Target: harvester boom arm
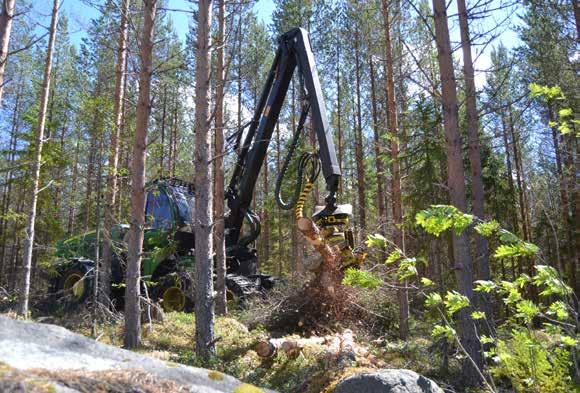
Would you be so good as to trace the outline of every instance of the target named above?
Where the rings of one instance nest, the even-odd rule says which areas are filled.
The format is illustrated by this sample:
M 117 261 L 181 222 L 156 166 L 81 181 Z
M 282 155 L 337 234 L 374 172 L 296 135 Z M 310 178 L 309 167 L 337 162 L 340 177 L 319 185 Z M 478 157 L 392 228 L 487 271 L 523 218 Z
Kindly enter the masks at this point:
M 319 155 L 328 193 L 326 200 L 327 209 L 332 210 L 335 206 L 337 191 L 341 173 L 331 132 L 329 126 L 322 92 L 307 32 L 301 28 L 295 28 L 280 37 L 277 51 L 265 85 L 246 135 L 238 153 L 238 158 L 226 195 L 230 212 L 226 222 L 227 236 L 227 245 L 234 245 L 238 243 L 243 221 L 251 204 L 254 188 L 266 156 L 267 150 L 295 69 L 297 68 L 302 76 L 311 112 L 311 120 L 316 133 L 319 145 Z

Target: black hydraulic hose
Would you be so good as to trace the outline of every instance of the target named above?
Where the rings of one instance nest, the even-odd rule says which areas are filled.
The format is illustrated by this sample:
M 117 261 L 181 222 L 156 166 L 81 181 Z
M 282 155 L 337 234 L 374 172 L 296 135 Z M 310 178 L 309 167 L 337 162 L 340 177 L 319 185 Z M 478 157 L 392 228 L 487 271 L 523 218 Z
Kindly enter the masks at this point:
M 250 226 L 249 234 L 240 239 L 238 243 L 244 247 L 255 241 L 261 233 L 261 227 L 260 220 L 256 213 L 255 213 L 249 209 L 246 213 L 246 218 Z
M 290 210 L 295 207 L 299 199 L 304 183 L 304 172 L 309 163 L 310 165 L 310 171 L 308 175 L 307 183 L 314 183 L 320 172 L 320 165 L 318 155 L 314 153 L 304 153 L 301 157 L 298 164 L 297 182 L 292 196 L 288 201 L 284 201 L 281 194 L 282 183 L 285 177 L 298 144 L 310 106 L 308 102 L 303 107 L 298 126 L 294 134 L 287 154 L 282 167 L 276 181 L 275 193 L 276 201 L 279 207 L 284 210 Z

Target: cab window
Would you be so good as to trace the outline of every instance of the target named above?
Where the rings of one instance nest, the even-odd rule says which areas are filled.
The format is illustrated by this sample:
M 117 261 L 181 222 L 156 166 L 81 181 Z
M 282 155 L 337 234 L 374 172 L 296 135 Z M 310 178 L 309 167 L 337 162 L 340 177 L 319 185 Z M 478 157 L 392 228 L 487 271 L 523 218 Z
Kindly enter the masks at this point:
M 148 193 L 146 205 L 146 220 L 148 228 L 159 229 L 171 229 L 172 225 L 172 213 L 169 199 L 165 192 L 156 190 Z

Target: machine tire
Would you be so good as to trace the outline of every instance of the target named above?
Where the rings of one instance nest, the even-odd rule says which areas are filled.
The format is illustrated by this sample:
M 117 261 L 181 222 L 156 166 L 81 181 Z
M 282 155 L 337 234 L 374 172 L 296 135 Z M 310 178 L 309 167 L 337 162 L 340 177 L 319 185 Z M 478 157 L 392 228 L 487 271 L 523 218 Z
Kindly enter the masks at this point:
M 186 272 L 179 273 L 173 273 L 160 277 L 151 291 L 151 298 L 155 301 L 159 302 L 165 312 L 170 312 L 174 311 L 183 312 L 193 312 L 194 308 L 194 302 L 193 298 L 194 294 L 193 281 Z
M 228 274 L 226 277 L 226 286 L 228 302 L 243 306 L 246 299 L 253 295 L 257 293 L 257 286 L 255 281 L 247 277 L 234 274 Z
M 93 275 L 91 271 L 90 261 L 83 262 L 77 261 L 70 266 L 64 269 L 57 281 L 55 293 L 59 302 L 60 302 L 68 309 L 74 308 L 86 302 L 92 295 L 93 283 Z

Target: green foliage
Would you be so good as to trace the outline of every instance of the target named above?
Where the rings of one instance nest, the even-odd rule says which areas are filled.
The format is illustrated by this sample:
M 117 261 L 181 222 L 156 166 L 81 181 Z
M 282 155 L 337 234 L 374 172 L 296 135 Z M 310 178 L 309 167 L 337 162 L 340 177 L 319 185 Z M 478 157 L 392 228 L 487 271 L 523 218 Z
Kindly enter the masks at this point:
M 547 313 L 549 315 L 554 315 L 558 321 L 563 321 L 569 318 L 569 312 L 568 312 L 566 304 L 562 301 L 556 301 L 549 306 Z
M 443 300 L 440 294 L 436 292 L 433 292 L 426 295 L 425 303 L 424 301 L 425 306 L 432 308 L 442 304 Z
M 536 98 L 540 97 L 544 98 L 548 101 L 555 100 L 561 100 L 565 99 L 562 90 L 559 86 L 545 86 L 534 83 L 529 84 L 530 95 L 532 98 Z
M 520 240 L 519 237 L 512 233 L 502 228 L 502 229 L 499 230 L 499 239 L 502 243 L 511 244 L 521 242 L 521 238 Z
M 433 338 L 438 338 L 445 337 L 449 340 L 452 340 L 456 335 L 456 331 L 450 326 L 435 325 L 433 329 L 432 330 L 431 334 Z
M 490 293 L 498 286 L 492 281 L 480 280 L 476 280 L 478 281 L 475 281 L 476 286 L 473 291 L 486 293 Z
M 342 282 L 344 285 L 353 286 L 370 289 L 375 289 L 379 287 L 383 282 L 380 277 L 373 273 L 368 271 L 365 271 L 354 268 L 348 268 L 345 272 L 345 274 Z
M 533 284 L 543 289 L 540 293 L 541 296 L 551 296 L 549 295 L 565 296 L 572 293 L 572 289 L 563 282 L 559 276 L 555 268 L 545 265 L 536 265 L 535 267 L 537 274 L 532 278 Z
M 471 313 L 471 318 L 475 320 L 479 320 L 487 318 L 486 317 L 485 313 L 480 311 L 475 311 Z
M 447 205 L 432 205 L 430 208 L 419 212 L 415 217 L 416 223 L 429 233 L 437 236 L 449 229 L 454 229 L 457 234 L 461 234 L 473 221 L 473 216 L 468 214 L 463 213 L 453 206 Z
M 427 287 L 433 286 L 434 284 L 434 282 L 428 278 L 424 277 L 422 277 L 420 281 L 422 286 Z
M 367 239 L 364 243 L 369 247 L 373 248 L 371 247 L 385 248 L 387 244 L 387 241 L 385 237 L 380 234 L 375 234 L 373 235 L 368 235 Z
M 494 255 L 495 258 L 500 259 L 519 257 L 530 257 L 534 256 L 539 252 L 539 248 L 535 245 L 531 243 L 525 242 L 521 242 L 519 243 L 506 245 L 506 244 L 501 245 L 495 250 Z
M 392 252 L 390 253 L 385 261 L 385 264 L 392 264 L 397 262 L 403 255 L 401 250 L 397 248 Z
M 504 296 L 503 300 L 506 305 L 511 305 L 515 304 L 521 300 L 522 300 L 522 296 L 519 290 L 519 288 L 515 283 L 507 281 L 501 281 L 500 286 L 499 292 Z
M 498 340 L 495 359 L 496 363 L 490 370 L 495 377 L 504 377 L 510 380 L 514 388 L 518 392 L 551 393 L 565 393 L 575 390 L 568 370 L 571 365 L 569 357 L 569 351 L 563 348 L 554 348 L 544 336 L 525 329 L 513 329 L 508 339 Z
M 403 258 L 400 262 L 397 274 L 397 276 L 400 281 L 403 281 L 409 278 L 416 276 L 418 273 L 416 266 L 417 261 L 416 258 Z
M 537 316 L 540 312 L 539 307 L 535 303 L 530 300 L 525 300 L 525 299 L 516 303 L 516 308 L 517 312 L 516 317 L 522 319 L 524 323 L 528 324 L 532 322 L 533 318 Z
M 533 98 L 542 98 L 550 105 L 557 101 L 564 101 L 567 99 L 559 86 L 543 86 L 533 83 L 529 85 L 530 95 Z M 560 133 L 564 135 L 571 133 L 573 130 L 573 124 L 578 124 L 578 121 L 574 117 L 574 113 L 572 108 L 562 108 L 558 110 L 558 121 L 550 121 L 549 126 L 553 128 L 557 127 Z
M 477 232 L 481 235 L 487 237 L 489 237 L 495 234 L 500 228 L 500 226 L 498 222 L 494 220 L 492 220 L 488 222 L 482 222 L 478 224 L 474 227 Z
M 447 312 L 452 315 L 462 309 L 470 306 L 470 302 L 468 298 L 456 291 L 448 291 L 445 297 L 444 304 Z

